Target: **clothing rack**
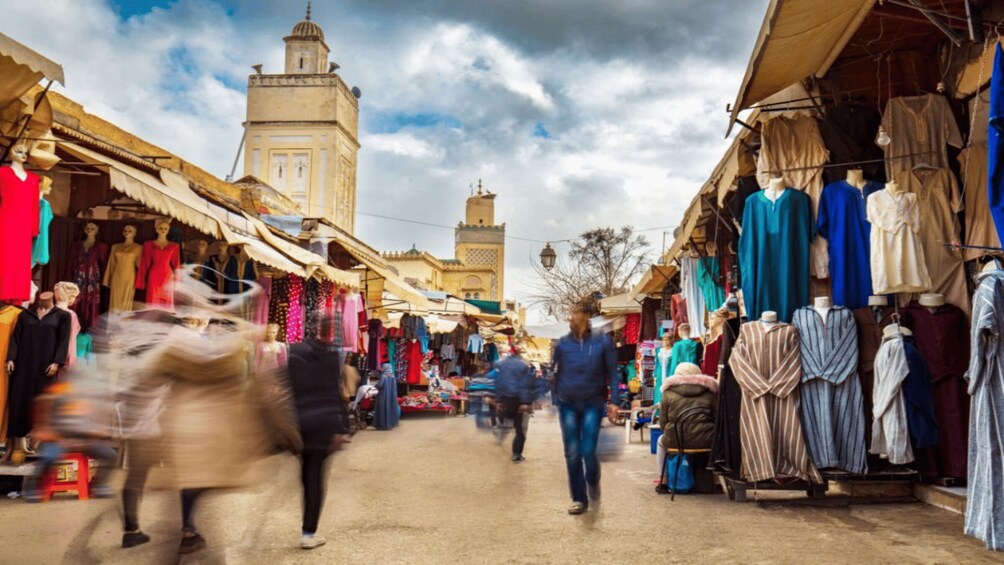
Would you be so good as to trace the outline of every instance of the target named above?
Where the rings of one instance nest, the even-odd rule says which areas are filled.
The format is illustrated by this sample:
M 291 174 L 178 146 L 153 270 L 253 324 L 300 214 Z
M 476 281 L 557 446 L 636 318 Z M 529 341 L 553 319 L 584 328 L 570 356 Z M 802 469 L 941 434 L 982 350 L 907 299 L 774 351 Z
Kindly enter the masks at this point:
M 936 151 L 926 151 L 886 158 L 878 159 L 863 160 L 835 163 L 828 163 L 816 166 L 807 166 L 765 171 L 764 172 L 768 174 L 773 174 L 797 171 L 848 166 L 853 165 L 859 165 L 879 163 L 904 159 L 919 156 L 936 154 Z
M 1004 252 L 1004 248 L 983 246 L 969 245 L 965 244 L 953 243 L 946 243 L 942 245 L 946 246 L 944 247 L 963 249 L 984 250 L 991 251 Z

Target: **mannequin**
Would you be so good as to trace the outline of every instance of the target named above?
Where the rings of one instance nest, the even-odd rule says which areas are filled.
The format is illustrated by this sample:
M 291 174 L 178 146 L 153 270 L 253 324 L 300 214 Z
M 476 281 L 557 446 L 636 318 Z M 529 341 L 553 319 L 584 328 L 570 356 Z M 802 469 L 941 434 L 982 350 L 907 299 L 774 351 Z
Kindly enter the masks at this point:
M 24 310 L 20 313 L 8 348 L 6 368 L 9 375 L 8 420 L 8 438 L 25 438 L 31 430 L 31 412 L 35 398 L 56 376 L 60 367 L 66 365 L 71 327 L 71 314 L 55 306 L 55 298 L 52 292 L 40 293 L 36 309 Z M 13 457 L 16 463 L 19 456 L 15 453 Z M 9 440 L 8 447 L 14 446 Z
M 80 290 L 80 294 L 74 306 L 80 321 L 82 328 L 87 329 L 100 317 L 100 290 L 102 279 L 102 274 L 107 262 L 107 245 L 97 240 L 99 228 L 95 223 L 91 222 L 84 225 L 84 240 L 75 242 L 71 249 L 71 267 L 73 280 Z
M 888 297 L 880 295 L 873 295 L 868 297 L 868 306 L 873 309 L 885 307 L 889 305 Z
M 777 177 L 779 178 L 771 178 L 767 189 L 765 189 L 765 196 L 772 202 L 776 202 L 786 189 L 785 183 L 783 178 Z
M 726 313 L 724 309 L 720 309 L 714 311 L 709 314 L 709 324 L 710 328 L 709 339 L 704 348 L 701 366 L 703 375 L 718 377 L 720 369 L 720 361 Z
M 770 328 L 778 324 L 778 320 L 777 313 L 773 311 L 764 311 L 761 316 L 760 321 L 762 324 L 768 328 Z
M 814 299 L 814 310 L 819 313 L 823 320 L 826 321 L 827 315 L 833 306 L 831 297 L 821 296 Z
M 848 169 L 846 180 L 848 184 L 860 190 L 864 190 L 867 181 L 865 180 L 863 170 L 861 169 Z
M 288 360 L 288 345 L 278 340 L 280 329 L 279 324 L 267 324 L 265 332 L 265 340 L 258 344 L 256 355 L 256 368 L 259 373 L 264 371 L 284 368 Z
M 900 193 L 900 187 L 896 181 L 890 181 L 885 184 L 885 189 L 891 194 L 895 195 Z
M 28 156 L 28 145 L 18 140 L 13 146 L 10 166 L 0 168 L 0 238 L 4 242 L 0 247 L 0 302 L 15 304 L 31 300 L 31 276 L 33 239 L 39 234 L 40 178 L 24 169 L 24 163 Z
M 45 197 L 51 193 L 53 180 L 48 177 L 42 177 L 40 187 L 39 216 L 39 229 L 38 234 L 34 240 L 32 251 L 32 266 L 41 265 L 45 265 L 49 263 L 49 231 L 53 216 L 51 206 Z
M 145 302 L 148 307 L 159 307 L 165 309 L 174 309 L 174 272 L 180 265 L 180 248 L 178 244 L 168 241 L 167 236 L 170 230 L 170 220 L 165 220 L 156 221 L 156 228 L 157 238 L 153 241 L 148 241 L 143 244 L 140 265 L 135 284 L 136 289 L 145 290 Z
M 945 300 L 944 295 L 937 293 L 923 293 L 919 300 L 919 304 L 932 311 L 945 305 Z
M 136 226 L 128 225 L 123 228 L 123 242 L 112 246 L 108 266 L 104 275 L 103 284 L 110 289 L 109 312 L 127 312 L 133 309 L 136 275 L 142 256 L 142 246 L 134 242 L 137 231 Z
M 70 314 L 71 318 L 70 334 L 68 339 L 67 358 L 65 366 L 68 370 L 76 364 L 77 358 L 77 351 L 76 342 L 81 330 L 81 327 L 77 315 L 71 308 L 79 296 L 79 288 L 74 283 L 66 282 L 59 282 L 54 286 L 55 306 Z
M 224 242 L 217 242 L 217 253 L 209 257 L 202 263 L 203 267 L 201 270 L 201 280 L 218 292 L 223 294 L 225 282 L 225 271 L 230 257 L 228 252 L 229 246 Z
M 656 364 L 654 374 L 655 385 L 654 388 L 654 398 L 653 403 L 657 406 L 661 399 L 663 380 L 671 376 L 670 368 L 672 357 L 674 338 L 673 334 L 668 331 L 662 335 L 662 345 L 656 350 Z

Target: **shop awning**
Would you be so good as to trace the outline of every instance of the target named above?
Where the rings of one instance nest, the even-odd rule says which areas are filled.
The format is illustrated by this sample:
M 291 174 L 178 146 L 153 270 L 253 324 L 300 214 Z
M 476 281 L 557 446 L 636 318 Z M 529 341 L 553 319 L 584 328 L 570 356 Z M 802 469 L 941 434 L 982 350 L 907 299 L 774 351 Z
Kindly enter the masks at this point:
M 640 313 L 642 309 L 641 304 L 635 300 L 636 296 L 631 292 L 615 295 L 600 300 L 600 312 L 606 314 Z
M 455 315 L 473 315 L 480 314 L 481 310 L 475 306 L 458 297 L 442 292 L 418 291 L 429 300 L 429 311 L 434 314 Z
M 467 299 L 464 301 L 476 307 L 484 314 L 492 314 L 498 316 L 502 315 L 501 302 L 471 299 Z
M 641 300 L 654 293 L 660 292 L 665 285 L 667 281 L 675 275 L 678 269 L 675 265 L 652 265 L 642 278 L 631 291 L 632 298 L 635 300 Z
M 263 221 L 244 212 L 245 218 L 253 225 L 262 239 L 285 256 L 302 265 L 308 278 L 320 271 L 323 277 L 337 284 L 348 287 L 359 288 L 360 282 L 357 274 L 334 268 L 327 263 L 327 259 L 308 250 L 302 248 L 272 233 L 270 229 Z
M 744 78 L 732 110 L 729 132 L 741 111 L 747 109 L 793 84 L 813 75 L 822 77 L 856 32 L 876 1 L 874 0 L 772 0 L 767 11 Z
M 154 211 L 181 222 L 218 239 L 222 239 L 221 222 L 213 215 L 208 202 L 198 196 L 189 186 L 187 180 L 177 174 L 163 169 L 159 178 L 153 175 L 71 142 L 58 139 L 57 146 L 84 162 L 108 166 L 111 187 Z
M 372 287 L 381 286 L 380 291 L 388 292 L 398 299 L 410 305 L 410 311 L 416 311 L 427 312 L 431 309 L 429 300 L 419 291 L 406 282 L 397 274 L 390 269 L 379 255 L 367 249 L 365 245 L 347 234 L 338 232 L 335 242 L 368 270 L 373 272 L 381 281 L 373 281 L 368 275 L 366 280 Z M 380 282 L 382 285 L 372 285 L 376 282 Z M 373 302 L 373 298 L 369 298 L 369 302 Z
M 64 74 L 61 66 L 8 36 L 0 33 L 0 109 L 5 107 L 23 95 L 32 87 L 44 78 L 64 84 Z
M 221 226 L 225 241 L 231 245 L 241 245 L 248 256 L 253 260 L 257 262 L 284 272 L 306 278 L 307 274 L 305 269 L 285 256 L 277 250 L 260 239 L 238 233 L 223 223 Z

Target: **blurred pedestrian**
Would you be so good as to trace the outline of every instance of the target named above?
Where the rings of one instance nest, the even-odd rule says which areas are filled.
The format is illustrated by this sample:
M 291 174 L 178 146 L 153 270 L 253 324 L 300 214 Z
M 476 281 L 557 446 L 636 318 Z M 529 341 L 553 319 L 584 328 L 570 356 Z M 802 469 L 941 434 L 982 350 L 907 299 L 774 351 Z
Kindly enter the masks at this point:
M 376 385 L 379 391 L 374 412 L 374 427 L 379 430 L 391 430 L 399 426 L 400 416 L 400 410 L 397 399 L 397 381 L 392 367 L 389 363 L 385 363 L 382 368 L 379 379 Z
M 612 419 L 616 417 L 619 392 L 618 383 L 617 356 L 612 340 L 604 334 L 593 332 L 588 311 L 582 307 L 577 307 L 570 316 L 570 333 L 559 340 L 553 351 L 554 391 L 558 406 L 572 505 L 567 512 L 574 515 L 583 514 L 588 508 L 590 501 L 598 502 L 600 495 L 600 464 L 596 454 L 600 429 L 604 412 Z
M 298 425 L 304 447 L 301 456 L 301 478 L 303 490 L 303 509 L 302 532 L 300 545 L 302 549 L 314 549 L 325 544 L 326 540 L 316 534 L 325 494 L 326 461 L 330 453 L 340 450 L 348 440 L 349 429 L 347 407 L 342 384 L 347 364 L 340 364 L 339 347 L 315 339 L 291 345 L 288 366 L 289 379 L 296 408 Z
M 357 365 L 359 358 L 357 354 L 353 352 L 348 352 L 345 356 L 344 364 L 342 368 L 340 381 L 341 383 L 342 396 L 346 403 L 351 402 L 355 397 L 362 380 L 358 370 Z
M 533 368 L 524 360 L 518 347 L 513 347 L 509 356 L 496 363 L 494 369 L 497 373 L 495 406 L 497 415 L 504 419 L 512 421 L 515 435 L 512 445 L 512 462 L 524 462 L 523 454 L 532 406 L 535 396 L 535 381 Z

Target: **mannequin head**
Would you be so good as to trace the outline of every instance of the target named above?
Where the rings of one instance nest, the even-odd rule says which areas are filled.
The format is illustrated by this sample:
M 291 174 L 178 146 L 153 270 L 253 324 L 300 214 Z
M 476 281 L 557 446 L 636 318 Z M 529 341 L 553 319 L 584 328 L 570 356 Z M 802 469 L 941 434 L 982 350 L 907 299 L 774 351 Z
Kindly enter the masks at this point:
M 278 341 L 279 331 L 280 329 L 278 324 L 271 323 L 266 326 L 265 335 L 265 340 L 270 343 Z
M 662 337 L 663 347 L 672 347 L 673 341 L 673 335 L 669 332 L 665 332 Z
M 75 284 L 70 282 L 59 282 L 54 287 L 54 294 L 56 302 L 68 306 L 73 305 L 80 293 L 79 287 Z
M 94 222 L 90 222 L 85 225 L 84 229 L 84 233 L 87 239 L 91 240 L 95 238 L 99 231 L 99 227 Z
M 155 224 L 155 230 L 158 236 L 158 239 L 166 239 L 171 227 L 170 220 L 164 219 L 160 219 Z
M 40 192 L 42 196 L 47 196 L 51 193 L 52 189 L 53 181 L 50 177 L 46 177 L 42 176 L 41 179 L 40 188 Z
M 691 327 L 689 323 L 684 323 L 680 325 L 680 326 L 677 332 L 677 336 L 681 339 L 689 339 L 691 332 Z
M 196 241 L 196 251 L 199 256 L 204 256 L 208 253 L 209 243 L 206 239 L 201 239 Z
M 713 311 L 709 314 L 709 323 L 710 327 L 714 330 L 720 330 L 724 323 L 726 319 L 726 313 L 720 309 Z
M 22 166 L 28 158 L 29 150 L 28 144 L 20 140 L 14 144 L 10 153 L 12 163 L 15 163 Z
M 125 239 L 130 241 L 134 240 L 137 234 L 137 228 L 132 225 L 127 225 L 123 227 L 122 235 Z

